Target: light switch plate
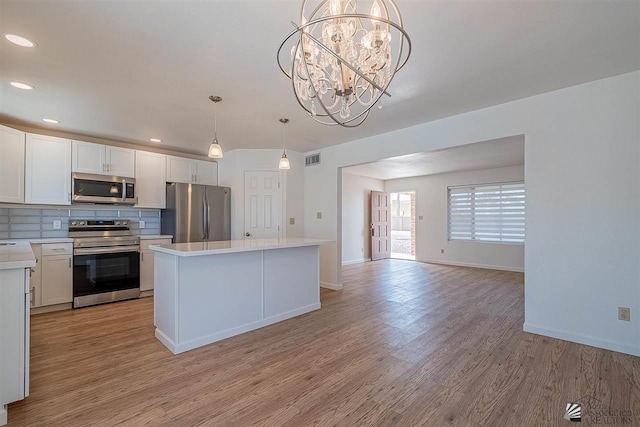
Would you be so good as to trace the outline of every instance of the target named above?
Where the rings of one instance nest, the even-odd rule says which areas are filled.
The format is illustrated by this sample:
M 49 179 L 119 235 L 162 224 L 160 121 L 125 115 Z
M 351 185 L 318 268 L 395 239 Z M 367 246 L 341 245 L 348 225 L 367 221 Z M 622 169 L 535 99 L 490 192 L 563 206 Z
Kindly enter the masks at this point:
M 146 226 L 146 222 L 144 220 L 140 220 L 139 223 L 139 227 L 140 229 L 144 229 Z
M 54 220 L 53 223 L 53 229 L 56 230 L 60 230 L 61 228 L 61 220 Z
M 317 219 L 322 219 L 322 212 L 317 212 Z
M 419 220 L 423 220 L 423 216 L 421 215 L 417 218 L 419 218 Z

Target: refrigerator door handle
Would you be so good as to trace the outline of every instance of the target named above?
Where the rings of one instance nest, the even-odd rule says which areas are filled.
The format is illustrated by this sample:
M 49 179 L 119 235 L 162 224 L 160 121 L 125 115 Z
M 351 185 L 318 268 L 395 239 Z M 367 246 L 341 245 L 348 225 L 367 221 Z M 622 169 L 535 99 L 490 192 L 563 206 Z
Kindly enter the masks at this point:
M 208 198 L 207 199 L 207 205 L 206 203 L 207 209 L 206 214 L 207 222 L 207 226 L 206 230 L 207 234 L 207 240 L 209 240 L 210 236 L 210 229 L 211 213 L 211 209 L 210 204 Z
M 205 197 L 204 195 L 202 200 L 203 212 L 203 219 L 202 217 L 203 225 L 203 239 L 205 242 L 208 238 L 208 230 L 207 209 L 207 202 Z

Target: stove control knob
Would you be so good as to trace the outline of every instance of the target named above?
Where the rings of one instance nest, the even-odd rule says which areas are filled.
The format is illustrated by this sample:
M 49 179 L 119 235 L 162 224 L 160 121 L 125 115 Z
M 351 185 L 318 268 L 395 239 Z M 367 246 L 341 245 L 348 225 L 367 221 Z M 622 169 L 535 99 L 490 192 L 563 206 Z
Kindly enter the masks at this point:
M 76 226 L 77 224 L 77 222 L 76 221 L 72 221 L 71 224 L 72 226 Z
M 122 221 L 122 225 L 125 226 L 129 225 L 128 224 L 128 221 Z
M 86 225 L 85 221 L 80 221 L 79 225 L 82 226 Z
M 115 221 L 115 225 L 118 226 L 120 225 L 120 221 Z

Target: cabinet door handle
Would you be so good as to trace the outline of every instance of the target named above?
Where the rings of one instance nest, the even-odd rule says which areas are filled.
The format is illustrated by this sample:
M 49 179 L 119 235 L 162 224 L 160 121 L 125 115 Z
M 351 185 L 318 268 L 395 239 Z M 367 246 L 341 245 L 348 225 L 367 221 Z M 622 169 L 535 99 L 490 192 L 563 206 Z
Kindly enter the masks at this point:
M 141 252 L 141 260 L 143 263 L 144 259 L 144 252 Z
M 69 268 L 72 268 L 72 258 L 70 257 L 68 261 L 69 265 Z
M 34 305 L 35 303 L 35 287 L 32 287 L 30 293 L 31 293 L 30 300 L 31 305 Z

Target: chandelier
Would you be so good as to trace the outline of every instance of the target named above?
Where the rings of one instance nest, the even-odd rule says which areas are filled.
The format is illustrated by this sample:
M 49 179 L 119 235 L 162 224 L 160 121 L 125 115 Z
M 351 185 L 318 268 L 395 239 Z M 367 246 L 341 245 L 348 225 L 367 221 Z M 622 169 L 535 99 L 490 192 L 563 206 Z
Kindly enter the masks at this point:
M 278 50 L 278 64 L 283 73 L 290 78 L 297 101 L 313 119 L 323 124 L 356 127 L 363 123 L 372 107 L 376 105 L 383 95 L 391 96 L 387 90 L 394 76 L 406 63 L 410 55 L 411 43 L 408 35 L 403 27 L 401 15 L 393 0 L 360 1 L 356 0 L 315 0 L 310 8 L 307 0 L 303 0 L 299 25 L 292 23 L 295 29 L 287 35 Z M 290 51 L 290 65 L 285 67 L 283 59 Z M 294 43 L 289 52 L 285 47 L 291 39 Z M 361 13 L 368 5 L 370 13 Z

